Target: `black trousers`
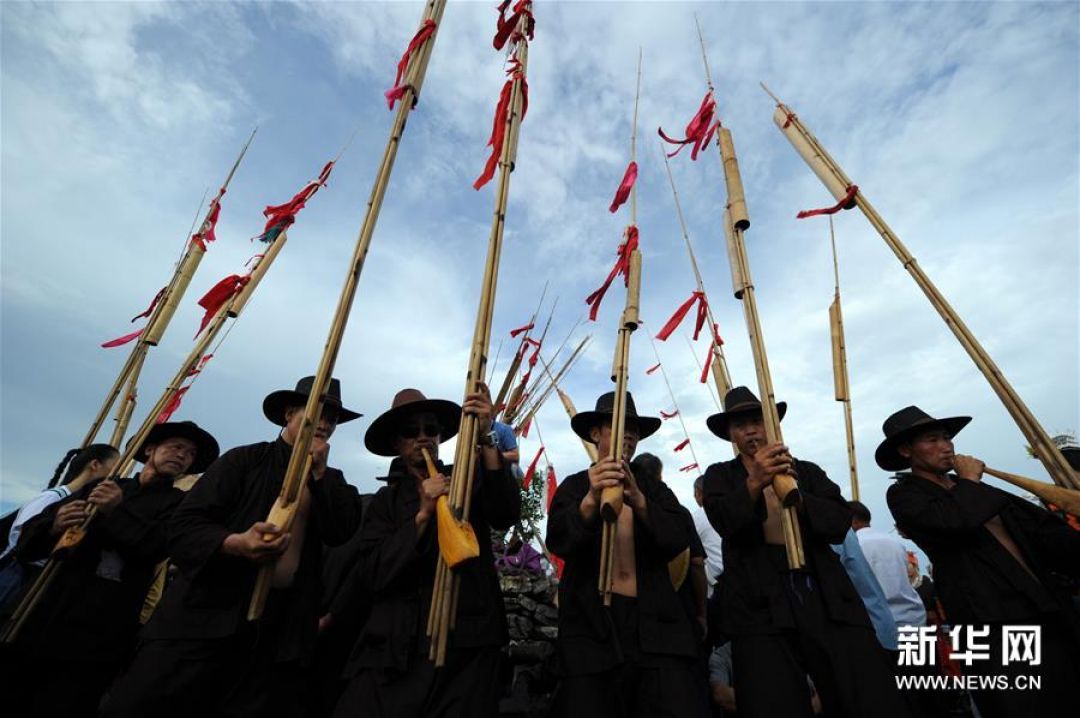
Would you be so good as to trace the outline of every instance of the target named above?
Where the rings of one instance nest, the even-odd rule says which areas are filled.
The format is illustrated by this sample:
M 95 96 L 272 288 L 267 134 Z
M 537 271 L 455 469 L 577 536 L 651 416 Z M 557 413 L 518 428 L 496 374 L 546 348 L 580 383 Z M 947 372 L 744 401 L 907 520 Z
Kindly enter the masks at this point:
M 898 693 L 891 668 L 871 628 L 838 624 L 828 618 L 817 581 L 807 573 L 789 573 L 785 578 L 785 593 L 795 617 L 795 629 L 769 635 L 736 636 L 732 638 L 734 686 L 739 718 L 812 718 L 811 697 L 807 676 L 811 678 L 820 698 L 824 713 L 831 718 L 907 718 L 908 714 Z
M 25 656 L 8 655 L 15 660 L 3 660 L 3 677 L 0 681 L 0 693 L 3 697 L 4 715 L 40 718 L 96 718 L 102 696 L 119 669 L 119 663 L 115 661 L 91 660 L 40 660 Z
M 274 662 L 272 648 L 245 634 L 221 639 L 187 640 L 146 640 L 141 643 L 129 668 L 115 683 L 103 703 L 102 715 L 108 718 L 235 718 L 292 718 L 303 715 L 306 676 L 297 662 Z
M 554 718 L 684 718 L 707 716 L 708 706 L 702 689 L 704 680 L 695 659 L 641 653 L 638 631 L 637 600 L 613 594 L 610 613 L 624 660 L 621 664 L 607 671 L 584 675 L 570 675 L 562 677 L 556 690 L 550 715 Z
M 374 668 L 364 669 L 349 681 L 333 713 L 334 718 L 488 718 L 497 715 L 502 685 L 499 674 L 502 660 L 501 647 L 453 648 L 448 651 L 446 664 L 437 670 L 425 651 L 412 654 L 406 672 L 386 671 Z

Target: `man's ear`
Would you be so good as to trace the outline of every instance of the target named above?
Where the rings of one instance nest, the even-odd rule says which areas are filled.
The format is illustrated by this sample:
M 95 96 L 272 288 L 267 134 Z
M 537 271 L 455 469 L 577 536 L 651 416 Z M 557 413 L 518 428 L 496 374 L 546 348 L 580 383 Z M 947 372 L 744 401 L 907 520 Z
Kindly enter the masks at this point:
M 589 435 L 593 443 L 598 444 L 601 436 L 602 431 L 600 425 L 593 425 L 589 431 Z
M 898 446 L 897 451 L 901 457 L 906 459 L 910 459 L 912 455 L 911 445 L 907 443 Z

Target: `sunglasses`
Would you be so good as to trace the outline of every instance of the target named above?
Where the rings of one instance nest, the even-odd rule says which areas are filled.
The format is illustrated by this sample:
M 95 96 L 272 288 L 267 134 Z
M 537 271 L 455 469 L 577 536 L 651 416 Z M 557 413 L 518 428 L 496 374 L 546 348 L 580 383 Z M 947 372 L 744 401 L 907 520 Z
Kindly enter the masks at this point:
M 426 423 L 421 425 L 407 425 L 399 428 L 398 433 L 401 438 L 406 439 L 414 439 L 419 437 L 422 432 L 425 437 L 436 438 L 440 436 L 442 429 L 437 423 Z

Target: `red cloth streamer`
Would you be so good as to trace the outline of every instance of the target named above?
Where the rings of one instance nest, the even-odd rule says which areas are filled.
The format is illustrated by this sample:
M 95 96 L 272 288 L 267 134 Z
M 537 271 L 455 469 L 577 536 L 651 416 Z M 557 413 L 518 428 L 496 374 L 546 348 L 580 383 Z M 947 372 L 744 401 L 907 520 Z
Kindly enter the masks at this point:
M 214 354 L 211 353 L 206 355 L 188 372 L 187 377 L 192 377 L 201 373 L 207 363 L 213 358 Z
M 180 406 L 184 396 L 190 387 L 182 387 L 175 393 L 166 406 L 157 418 L 155 423 L 159 424 L 167 422 Z
M 632 225 L 627 228 L 626 239 L 619 247 L 617 251 L 617 259 L 612 269 L 601 287 L 588 296 L 585 301 L 591 307 L 589 315 L 590 320 L 595 321 L 600 305 L 605 294 L 615 277 L 620 274 L 624 275 L 626 284 L 628 284 L 630 257 L 638 247 L 638 228 Z
M 133 322 L 140 318 L 149 317 L 157 305 L 160 300 L 164 295 L 168 287 L 166 286 L 161 289 L 155 296 L 147 309 L 142 313 L 137 315 L 130 320 Z
M 393 87 L 384 93 L 387 100 L 389 109 L 393 110 L 395 102 L 401 99 L 411 86 L 406 84 L 402 84 L 402 80 L 407 70 L 411 57 L 435 32 L 437 27 L 435 22 L 427 18 L 410 41 L 398 64 Z
M 554 469 L 550 464 L 547 468 L 546 477 L 546 504 L 545 509 L 550 511 L 550 507 L 558 487 L 557 480 Z
M 289 202 L 275 206 L 268 206 L 264 209 L 263 213 L 267 220 L 262 234 L 256 238 L 262 241 L 269 243 L 274 241 L 280 233 L 292 225 L 295 221 L 296 214 L 303 209 L 307 201 L 326 183 L 334 165 L 334 160 L 326 164 L 316 180 L 309 181 Z
M 516 27 L 523 15 L 527 17 L 525 33 L 530 41 L 534 36 L 535 21 L 531 11 L 531 0 L 519 0 L 514 6 L 510 17 L 506 18 L 506 11 L 509 7 L 511 0 L 504 0 L 497 8 L 499 15 L 497 22 L 497 31 L 493 39 L 493 45 L 495 50 L 502 50 L 508 40 L 514 44 L 522 39 L 521 33 L 516 31 Z
M 211 203 L 211 209 L 207 217 L 197 233 L 192 237 L 192 241 L 198 245 L 203 251 L 207 251 L 207 244 L 216 241 L 216 234 L 215 232 L 221 209 L 221 199 L 227 190 L 223 186 L 217 195 Z
M 668 154 L 668 157 L 675 157 L 685 145 L 692 144 L 691 159 L 696 161 L 699 151 L 707 145 L 720 125 L 719 119 L 715 118 L 716 104 L 710 89 L 706 94 L 697 112 L 688 124 L 685 131 L 686 139 L 679 140 L 668 137 L 660 127 L 657 132 L 663 140 L 674 145 L 679 145 L 678 149 Z
M 646 370 L 646 375 L 650 375 L 654 373 L 661 367 L 661 363 L 658 363 Z
M 680 413 L 677 409 L 672 412 L 666 412 L 662 410 L 660 412 L 662 419 L 668 419 L 675 418 Z
M 522 111 L 520 121 L 524 121 L 528 106 L 528 85 L 518 61 L 514 59 L 510 63 L 507 73 L 510 77 L 505 83 L 500 95 L 494 117 L 492 133 L 487 144 L 492 150 L 482 173 L 473 183 L 474 189 L 478 190 L 492 179 L 501 156 L 504 142 L 510 99 L 514 82 L 520 79 L 522 96 Z
M 687 447 L 690 443 L 690 439 L 686 438 L 675 447 L 673 451 L 678 452 Z
M 699 468 L 699 465 L 696 463 L 692 463 L 679 469 L 680 472 L 687 472 Z
M 794 112 L 788 111 L 786 114 L 786 119 L 782 129 L 787 129 L 796 118 L 797 120 L 797 116 Z
M 544 446 L 541 445 L 529 466 L 524 476 L 523 483 L 523 489 L 528 490 L 536 470 L 537 464 L 544 451 Z
M 700 383 L 707 383 L 708 374 L 715 359 L 714 348 L 723 345 L 723 341 L 718 332 L 718 324 L 713 323 L 713 338 L 710 344 L 709 349 L 702 371 L 700 378 Z
M 702 328 L 706 322 L 708 309 L 706 297 L 702 291 L 694 291 L 691 295 L 675 312 L 656 335 L 656 339 L 666 341 L 683 320 L 693 305 L 697 303 L 697 313 L 693 338 L 696 342 L 699 337 Z
M 229 275 L 211 288 L 198 302 L 199 306 L 203 307 L 206 311 L 200 325 L 199 329 L 196 333 L 196 337 L 203 331 L 222 306 L 240 291 L 250 280 L 250 275 Z
M 103 348 L 111 348 L 124 345 L 137 338 L 144 332 L 146 327 L 134 332 L 106 342 L 100 345 Z
M 859 190 L 858 185 L 852 184 L 847 189 L 847 193 L 841 200 L 831 207 L 800 211 L 796 216 L 799 219 L 823 215 L 831 215 L 837 213 L 855 197 Z
M 511 330 L 510 334 L 511 338 L 515 338 L 522 333 L 530 330 L 534 327 L 534 323 L 531 322 L 527 324 L 512 330 Z
M 610 213 L 615 213 L 621 205 L 626 202 L 636 181 L 638 173 L 638 167 L 635 161 L 631 161 L 628 165 L 621 182 L 609 207 Z
M 523 438 L 527 438 L 533 421 L 533 416 L 529 416 L 526 422 L 522 425 L 520 429 L 519 436 Z

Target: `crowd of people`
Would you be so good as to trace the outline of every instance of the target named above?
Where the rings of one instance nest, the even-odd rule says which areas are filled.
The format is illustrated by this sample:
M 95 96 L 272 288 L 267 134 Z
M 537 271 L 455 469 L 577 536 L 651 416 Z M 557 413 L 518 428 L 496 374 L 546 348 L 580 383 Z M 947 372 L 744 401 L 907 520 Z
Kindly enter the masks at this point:
M 497 715 L 508 630 L 491 541 L 520 521 L 522 493 L 516 441 L 498 423 L 486 386 L 457 404 L 404 388 L 366 429 L 365 448 L 390 462 L 379 492 L 362 497 L 329 462 L 329 441 L 338 425 L 361 417 L 343 404 L 340 384 L 334 379 L 324 399 L 295 519 L 285 528 L 266 521 L 278 497 L 315 379 L 308 377 L 263 399 L 263 415 L 280 430 L 271 440 L 220 451 L 214 436 L 190 420 L 157 424 L 135 453 L 141 468 L 132 478 L 116 477 L 117 448 L 96 444 L 68 455 L 47 490 L 20 508 L 0 559 L 0 609 L 9 617 L 31 589 L 61 536 L 85 529 L 84 538 L 50 568 L 48 587 L 0 653 L 4 698 L 11 715 L 130 718 L 181 716 L 483 717 Z M 640 413 L 627 393 L 621 456 L 614 456 L 612 392 L 571 419 L 576 436 L 596 447 L 597 462 L 560 482 L 549 509 L 544 549 L 561 560 L 551 716 L 798 717 L 1037 716 L 1065 707 L 1080 676 L 1080 534 L 1051 511 L 983 482 L 981 461 L 954 453 L 954 438 L 971 419 L 932 417 L 913 405 L 888 416 L 875 457 L 879 468 L 896 474 L 887 496 L 892 521 L 845 497 L 822 468 L 767 439 L 761 402 L 747 387 L 735 387 L 706 425 L 732 459 L 711 464 L 694 486 L 695 508 L 688 511 L 665 483 L 659 459 L 636 451 L 662 421 Z M 453 468 L 438 461 L 440 445 L 457 434 L 464 413 L 476 417 L 479 441 L 468 521 L 479 540 L 479 555 L 459 565 L 446 664 L 432 662 L 427 628 L 439 555 L 438 501 L 448 494 Z M 897 681 L 903 677 L 1006 676 L 1007 682 L 938 689 Z M 1008 661 L 1014 627 L 1039 630 L 1038 656 Z M 605 545 L 600 497 L 616 487 L 623 496 L 610 546 Z M 257 576 L 266 567 L 272 587 L 261 617 L 249 621 L 248 608 Z M 926 553 L 934 577 L 923 576 L 914 553 L 880 525 L 889 523 Z M 983 660 L 962 660 L 956 636 L 977 637 L 987 649 Z M 940 639 L 927 661 L 913 661 L 912 640 Z M 789 563 L 793 514 L 804 561 L 797 569 Z M 611 555 L 609 598 L 598 589 L 604 550 Z M 796 493 L 778 492 L 777 477 L 794 477 Z M 1038 690 L 1023 690 L 1015 678 L 1037 677 Z

